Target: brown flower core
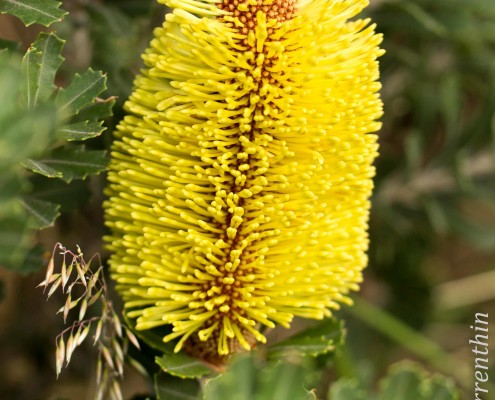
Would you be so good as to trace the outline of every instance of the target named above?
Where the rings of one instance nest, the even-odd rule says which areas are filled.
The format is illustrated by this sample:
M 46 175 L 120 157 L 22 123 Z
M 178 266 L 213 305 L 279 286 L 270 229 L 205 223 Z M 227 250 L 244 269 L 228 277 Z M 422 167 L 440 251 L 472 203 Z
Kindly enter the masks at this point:
M 217 228 L 224 233 L 219 237 L 223 243 L 224 257 L 210 256 L 209 261 L 215 265 L 217 276 L 206 284 L 197 292 L 197 297 L 219 311 L 200 329 L 206 329 L 217 323 L 217 328 L 206 341 L 201 341 L 197 335 L 192 335 L 185 344 L 185 351 L 198 358 L 218 366 L 224 365 L 229 356 L 219 355 L 218 345 L 224 317 L 228 319 L 234 324 L 241 318 L 248 319 L 246 311 L 238 305 L 238 301 L 246 301 L 246 296 L 250 296 L 250 282 L 256 279 L 256 275 L 267 273 L 256 267 L 257 261 L 263 260 L 264 255 L 252 255 L 250 248 L 257 240 L 252 241 L 247 247 L 241 244 L 251 232 L 250 223 L 253 219 L 247 211 L 242 214 L 241 222 L 237 225 L 232 221 L 240 217 L 235 212 L 236 208 L 244 208 L 247 204 L 264 195 L 260 187 L 261 178 L 269 165 L 265 155 L 253 152 L 248 148 L 258 141 L 259 135 L 270 136 L 257 126 L 256 117 L 263 119 L 264 108 L 279 109 L 273 102 L 265 104 L 259 100 L 249 117 L 250 121 L 244 121 L 243 126 L 249 125 L 249 130 L 243 129 L 238 125 L 232 125 L 229 129 L 236 129 L 245 140 L 229 147 L 229 151 L 235 154 L 236 159 L 225 174 L 231 176 L 230 193 L 235 194 L 238 199 L 231 198 L 225 225 L 218 224 Z M 284 85 L 278 79 L 285 74 L 279 71 L 277 76 L 270 71 L 278 60 L 277 54 L 269 57 L 266 44 L 260 52 L 253 43 L 249 44 L 248 33 L 256 29 L 258 23 L 257 16 L 259 12 L 265 13 L 267 22 L 275 19 L 277 23 L 268 28 L 266 42 L 274 41 L 271 37 L 280 24 L 293 18 L 295 10 L 295 0 L 253 0 L 246 1 L 231 0 L 225 0 L 217 6 L 228 13 L 228 18 L 220 17 L 230 29 L 236 27 L 241 37 L 237 41 L 245 48 L 245 52 L 250 52 L 254 55 L 248 60 L 249 68 L 236 67 L 235 72 L 243 72 L 252 78 L 255 84 L 252 91 L 244 95 L 247 106 L 239 107 L 235 110 L 242 114 L 244 109 L 248 109 L 254 94 L 261 99 L 260 89 L 266 83 L 280 88 Z M 230 355 L 244 350 L 236 338 L 228 338 L 227 344 Z M 257 341 L 252 332 L 238 324 L 240 330 L 247 343 L 253 348 Z M 232 224 L 238 227 L 234 236 L 227 234 Z M 232 265 L 234 257 L 239 259 L 238 265 Z M 215 305 L 215 299 L 223 298 L 221 303 Z M 246 196 L 241 193 L 246 191 L 251 193 Z
M 253 1 L 223 0 L 223 2 L 218 4 L 219 8 L 225 11 L 231 12 L 231 16 L 237 17 L 244 26 L 240 30 L 242 33 L 247 34 L 249 29 L 254 29 L 257 23 L 256 18 L 257 11 L 262 11 L 267 16 L 267 20 L 275 19 L 279 22 L 284 22 L 292 18 L 295 10 L 295 0 L 273 0 L 269 5 L 267 0 L 259 0 Z

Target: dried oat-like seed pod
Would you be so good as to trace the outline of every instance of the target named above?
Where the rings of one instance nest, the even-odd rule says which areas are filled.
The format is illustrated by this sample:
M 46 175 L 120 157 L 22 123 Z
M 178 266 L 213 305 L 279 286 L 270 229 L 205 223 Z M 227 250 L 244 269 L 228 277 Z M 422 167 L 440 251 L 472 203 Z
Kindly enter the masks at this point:
M 381 38 L 367 20 L 352 19 L 369 3 L 364 0 L 163 0 L 172 10 L 143 56 L 146 67 L 136 79 L 134 91 L 126 105 L 127 115 L 116 130 L 108 179 L 106 222 L 112 233 L 107 239 L 112 275 L 125 302 L 128 317 L 135 318 L 137 330 L 167 325 L 173 328 L 163 341 L 177 340 L 176 351 L 184 347 L 199 358 L 219 363 L 228 355 L 266 341 L 259 327 L 289 326 L 294 316 L 322 319 L 348 300 L 347 293 L 358 288 L 367 261 L 369 200 L 374 172 L 372 163 L 377 154 L 376 134 L 382 109 L 377 58 L 381 55 Z

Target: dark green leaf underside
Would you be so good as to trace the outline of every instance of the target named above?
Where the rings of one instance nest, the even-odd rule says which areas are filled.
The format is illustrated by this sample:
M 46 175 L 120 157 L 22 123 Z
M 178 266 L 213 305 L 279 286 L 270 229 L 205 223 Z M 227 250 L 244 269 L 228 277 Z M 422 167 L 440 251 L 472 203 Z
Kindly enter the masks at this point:
M 156 374 L 154 379 L 155 387 L 155 391 L 157 396 L 157 400 L 197 400 L 200 389 L 199 381 L 190 379 L 186 380 L 171 376 L 162 372 L 161 373 Z
M 41 229 L 49 227 L 53 225 L 56 219 L 60 214 L 60 205 L 30 197 L 25 197 L 20 201 L 23 207 L 29 215 L 29 226 L 34 229 Z

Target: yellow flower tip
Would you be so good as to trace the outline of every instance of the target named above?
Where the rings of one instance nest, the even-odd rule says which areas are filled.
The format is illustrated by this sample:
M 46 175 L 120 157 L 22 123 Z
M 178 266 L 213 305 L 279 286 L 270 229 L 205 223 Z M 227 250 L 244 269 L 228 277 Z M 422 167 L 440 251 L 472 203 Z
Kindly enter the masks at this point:
M 231 353 L 250 350 L 259 342 L 266 343 L 260 327 L 272 328 L 278 325 L 289 328 L 294 317 L 325 319 L 342 304 L 350 304 L 349 291 L 358 290 L 367 261 L 369 197 L 372 189 L 373 161 L 377 154 L 377 132 L 382 109 L 377 58 L 384 52 L 378 47 L 382 39 L 367 20 L 353 19 L 368 4 L 367 0 L 159 0 L 173 9 L 143 57 L 147 68 L 136 78 L 134 91 L 125 106 L 129 115 L 118 125 L 112 150 L 105 204 L 106 222 L 112 234 L 106 238 L 111 253 L 110 266 L 130 318 L 136 318 L 136 328 L 145 330 L 167 325 L 173 329 L 163 340 L 176 342 L 175 351 L 183 350 L 211 363 L 222 364 Z

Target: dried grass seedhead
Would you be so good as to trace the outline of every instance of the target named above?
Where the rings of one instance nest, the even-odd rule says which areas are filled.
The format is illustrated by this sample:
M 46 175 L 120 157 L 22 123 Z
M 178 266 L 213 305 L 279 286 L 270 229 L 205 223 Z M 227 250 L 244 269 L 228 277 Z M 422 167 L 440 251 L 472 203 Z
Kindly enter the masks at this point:
M 123 379 L 124 360 L 127 350 L 128 342 L 139 348 L 139 344 L 135 336 L 126 326 L 122 324 L 110 298 L 109 291 L 99 256 L 93 256 L 87 263 L 79 247 L 75 253 L 67 249 L 58 243 L 55 247 L 49 262 L 44 281 L 40 283 L 39 287 L 43 287 L 49 299 L 59 288 L 66 297 L 64 304 L 56 313 L 62 313 L 66 326 L 70 315 L 76 319 L 56 337 L 56 371 L 58 377 L 64 366 L 67 367 L 71 360 L 74 352 L 92 332 L 93 344 L 98 352 L 95 399 L 100 400 L 104 399 L 123 400 L 119 382 Z M 57 265 L 61 265 L 59 272 L 55 272 Z M 97 263 L 96 267 L 90 266 Z M 97 303 L 98 307 L 92 307 Z

